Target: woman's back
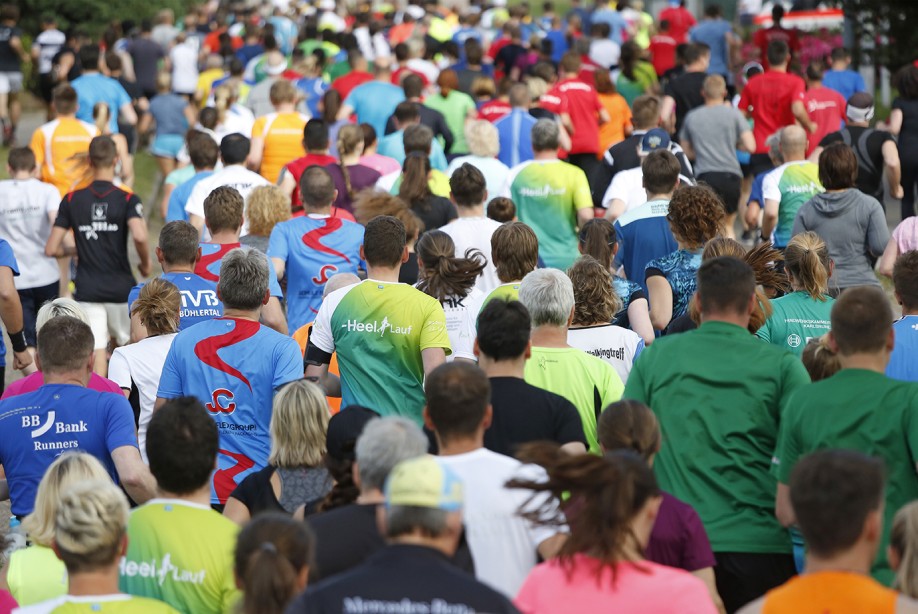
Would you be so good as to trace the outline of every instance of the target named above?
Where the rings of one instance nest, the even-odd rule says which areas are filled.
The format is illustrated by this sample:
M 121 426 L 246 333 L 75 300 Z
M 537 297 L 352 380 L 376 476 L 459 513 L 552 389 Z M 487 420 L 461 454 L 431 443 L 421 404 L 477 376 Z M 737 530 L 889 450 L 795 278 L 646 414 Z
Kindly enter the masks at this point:
M 68 587 L 68 575 L 64 565 L 51 548 L 37 545 L 12 552 L 9 563 L 7 580 L 11 594 L 20 606 L 26 606 L 58 597 L 66 594 Z

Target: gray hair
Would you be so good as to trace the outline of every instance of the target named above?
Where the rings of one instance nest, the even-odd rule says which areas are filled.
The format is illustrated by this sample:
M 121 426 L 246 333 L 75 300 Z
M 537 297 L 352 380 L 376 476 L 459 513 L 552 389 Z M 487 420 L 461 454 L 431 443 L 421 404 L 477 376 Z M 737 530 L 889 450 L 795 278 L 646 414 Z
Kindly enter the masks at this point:
M 567 326 L 575 303 L 573 288 L 570 278 L 560 270 L 554 269 L 538 269 L 526 275 L 522 280 L 519 291 L 519 299 L 529 311 L 533 328 L 543 325 L 556 326 Z
M 252 311 L 258 308 L 263 304 L 265 295 L 269 287 L 270 274 L 267 257 L 260 251 L 247 247 L 240 247 L 230 251 L 222 259 L 218 284 L 221 299 L 227 308 Z
M 89 325 L 89 318 L 82 306 L 74 300 L 69 298 L 61 297 L 48 302 L 41 306 L 36 316 L 36 331 L 40 330 L 50 319 L 61 316 L 68 316 L 73 317 Z
M 323 290 L 323 299 L 336 290 L 355 284 L 360 283 L 360 279 L 356 274 L 350 273 L 338 273 L 329 278 Z
M 467 124 L 465 128 L 465 133 L 468 147 L 472 155 L 488 158 L 496 157 L 500 150 L 498 129 L 490 121 L 484 120 L 477 120 Z
M 388 508 L 386 512 L 386 536 L 392 538 L 411 533 L 418 529 L 430 537 L 438 537 L 444 534 L 448 527 L 448 519 L 450 512 L 439 509 L 414 506 L 400 506 L 396 505 Z
M 559 127 L 556 121 L 542 118 L 538 120 L 533 126 L 531 130 L 531 140 L 533 151 L 537 152 L 544 151 L 553 151 L 558 149 L 560 141 L 560 134 Z
M 784 158 L 780 148 L 781 137 L 783 128 L 777 131 L 766 139 L 765 143 L 768 148 L 768 154 L 772 160 L 774 162 L 778 165 L 783 164 Z
M 429 442 L 419 427 L 413 421 L 396 415 L 383 418 L 371 420 L 365 427 L 356 443 L 355 454 L 358 465 L 361 490 L 383 489 L 386 480 L 394 467 L 402 461 L 419 457 L 427 453 Z

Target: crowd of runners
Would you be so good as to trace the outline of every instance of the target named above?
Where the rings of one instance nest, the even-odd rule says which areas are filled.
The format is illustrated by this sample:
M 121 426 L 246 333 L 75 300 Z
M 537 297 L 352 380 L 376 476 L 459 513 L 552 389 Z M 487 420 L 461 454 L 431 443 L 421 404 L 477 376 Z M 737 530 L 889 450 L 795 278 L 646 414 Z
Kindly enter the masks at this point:
M 276 0 L 272 4 L 210 2 L 179 16 L 165 9 L 152 20 L 114 22 L 98 37 L 44 14 L 39 31 L 23 32 L 15 5 L 0 5 L 0 112 L 9 178 L 0 182 L 0 314 L 12 356 L 1 343 L 0 498 L 11 502 L 10 530 L 0 538 L 0 613 L 558 613 L 567 612 L 836 614 L 918 612 L 918 151 L 918 64 L 896 70 L 893 108 L 884 118 L 844 47 L 811 58 L 778 4 L 765 28 L 734 27 L 714 1 L 697 16 L 678 0 L 647 7 L 639 0 L 530 4 L 416 2 L 398 6 Z M 133 189 L 137 151 L 157 162 L 156 202 L 145 203 Z M 20 126 L 22 98 L 31 87 L 46 106 L 48 120 L 30 135 Z

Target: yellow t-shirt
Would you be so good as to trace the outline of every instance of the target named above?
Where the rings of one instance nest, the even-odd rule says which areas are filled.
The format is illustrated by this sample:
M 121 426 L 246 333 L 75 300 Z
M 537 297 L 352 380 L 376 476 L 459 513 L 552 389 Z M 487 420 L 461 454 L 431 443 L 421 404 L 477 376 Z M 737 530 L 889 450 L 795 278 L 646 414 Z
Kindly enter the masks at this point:
M 50 548 L 39 545 L 35 545 L 13 552 L 10 558 L 7 579 L 10 593 L 20 606 L 30 605 L 65 595 L 68 588 L 68 575 L 64 564 Z
M 286 164 L 306 155 L 303 147 L 304 129 L 309 117 L 303 114 L 295 112 L 284 113 L 271 113 L 265 116 L 257 118 L 253 126 L 252 133 L 252 139 L 260 138 L 264 139 L 264 147 L 260 169 L 260 174 L 272 183 L 277 183 L 281 171 Z
M 90 141 L 100 133 L 95 125 L 70 117 L 60 117 L 39 127 L 33 134 L 30 145 L 40 166 L 42 181 L 53 184 L 59 191 L 62 197 L 71 191 L 85 187 L 90 183 L 84 179 L 82 171 L 85 167 L 75 156 L 88 153 Z

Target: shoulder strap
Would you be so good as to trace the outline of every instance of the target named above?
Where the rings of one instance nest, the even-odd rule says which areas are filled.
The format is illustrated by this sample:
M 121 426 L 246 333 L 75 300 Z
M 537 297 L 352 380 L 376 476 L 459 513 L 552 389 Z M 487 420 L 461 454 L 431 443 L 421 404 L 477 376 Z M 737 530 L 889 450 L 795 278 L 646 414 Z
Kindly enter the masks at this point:
M 863 132 L 859 138 L 856 146 L 854 149 L 859 162 L 869 173 L 875 176 L 879 175 L 875 166 L 870 158 L 867 146 L 867 141 L 871 135 L 876 131 L 869 128 Z

